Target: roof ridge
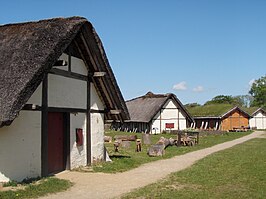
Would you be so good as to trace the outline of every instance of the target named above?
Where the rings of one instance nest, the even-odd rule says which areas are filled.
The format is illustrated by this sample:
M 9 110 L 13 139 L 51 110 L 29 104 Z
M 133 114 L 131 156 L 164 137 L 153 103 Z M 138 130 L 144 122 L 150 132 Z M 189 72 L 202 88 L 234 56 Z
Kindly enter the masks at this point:
M 150 91 L 145 94 L 131 99 L 125 101 L 128 102 L 133 101 L 138 99 L 141 98 L 162 98 L 167 97 L 171 94 L 173 93 L 168 94 L 170 93 L 164 94 L 156 94 Z
M 77 16 L 74 16 L 70 17 L 59 17 L 51 18 L 36 20 L 31 21 L 19 22 L 10 23 L 6 24 L 2 24 L 2 26 L 0 23 L 0 27 L 5 27 L 12 26 L 23 25 L 35 23 L 50 22 L 58 20 L 75 20 L 88 21 L 85 17 Z

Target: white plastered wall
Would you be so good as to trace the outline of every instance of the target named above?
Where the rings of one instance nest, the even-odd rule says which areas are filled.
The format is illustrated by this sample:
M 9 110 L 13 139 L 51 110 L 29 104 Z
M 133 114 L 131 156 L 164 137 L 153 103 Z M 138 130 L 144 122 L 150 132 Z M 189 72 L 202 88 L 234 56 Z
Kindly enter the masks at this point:
M 87 163 L 87 152 L 86 147 L 87 149 L 86 136 L 86 114 L 84 113 L 75 113 L 70 114 L 70 169 L 72 169 L 76 168 L 80 166 L 85 166 Z M 79 146 L 77 146 L 76 139 L 76 129 L 79 128 L 83 129 L 83 145 Z
M 75 73 L 85 75 L 87 76 L 87 70 L 85 65 L 82 59 L 77 58 L 73 56 L 71 56 L 71 71 Z M 65 53 L 64 53 L 60 56 L 59 60 L 63 60 L 67 62 L 68 64 L 68 55 Z M 63 70 L 68 71 L 68 66 L 56 66 L 58 67 L 53 67 L 55 68 Z
M 41 111 L 20 111 L 18 117 L 14 120 L 10 126 L 5 126 L 0 129 L 0 182 L 5 182 L 11 180 L 21 181 L 26 178 L 32 178 L 36 177 L 41 176 Z M 31 97 L 28 101 L 27 104 L 41 105 L 41 99 L 42 85 L 39 86 Z
M 86 109 L 87 97 L 87 82 L 85 81 L 80 80 L 66 77 L 52 74 L 48 74 L 48 107 L 52 107 L 77 108 Z
M 258 112 L 257 114 L 253 116 L 254 117 L 250 119 L 249 122 L 251 128 L 255 128 L 254 127 L 258 129 L 266 129 L 266 115 L 262 114 L 262 112 Z
M 50 107 L 73 108 L 87 109 L 87 82 L 85 81 L 57 75 L 49 74 L 48 77 L 48 106 Z M 85 113 L 71 113 L 70 116 L 70 169 L 76 168 L 80 166 L 85 166 L 87 163 L 87 154 L 86 131 L 86 125 L 87 119 Z M 72 56 L 71 59 L 71 71 L 80 74 L 87 75 L 87 71 L 86 67 L 84 63 L 81 59 L 76 58 Z M 80 127 L 83 131 L 83 145 L 77 147 L 76 140 L 76 129 Z M 68 61 L 68 54 L 63 54 L 59 59 L 63 60 Z M 67 69 L 67 67 L 56 67 L 59 69 Z
M 92 154 L 91 159 L 92 157 L 91 162 L 94 163 L 105 160 L 104 159 L 104 114 L 102 113 L 91 113 L 91 144 L 92 144 L 91 148 Z M 93 84 L 91 84 L 91 109 L 98 110 L 104 110 L 104 106 L 96 91 L 96 90 Z
M 13 122 L 10 126 L 5 126 L 0 129 L 0 182 L 5 182 L 11 180 L 21 181 L 26 178 L 32 178 L 36 177 L 41 176 L 41 112 L 37 111 L 21 111 L 19 115 Z
M 186 119 L 183 112 L 174 104 L 173 100 L 169 99 L 165 104 L 161 110 L 156 114 L 152 121 L 152 128 L 151 132 L 154 134 L 155 133 L 159 133 L 165 130 L 169 130 L 171 129 L 166 129 L 166 123 L 174 123 L 174 128 L 170 130 L 178 130 L 178 126 L 180 131 L 186 129 L 187 124 Z
M 77 108 L 87 109 L 87 82 L 83 81 L 55 75 L 49 74 L 48 79 L 49 84 L 48 87 L 49 91 L 48 96 L 48 105 L 52 107 Z M 86 137 L 86 115 L 81 113 L 76 114 L 71 114 L 70 121 L 70 168 L 72 169 L 77 167 L 86 165 L 87 161 L 86 146 L 87 148 Z M 91 162 L 101 161 L 104 157 L 104 114 L 100 113 L 91 113 L 91 150 L 92 154 L 91 157 Z M 72 56 L 71 59 L 71 71 L 78 74 L 87 75 L 87 70 L 83 60 Z M 99 97 L 93 84 L 91 82 L 91 109 L 98 110 L 104 110 L 104 105 Z M 76 136 L 75 134 L 76 128 L 83 128 L 83 146 L 76 146 Z M 64 54 L 59 58 L 62 60 L 68 61 L 68 54 Z M 62 69 L 65 67 L 57 67 Z

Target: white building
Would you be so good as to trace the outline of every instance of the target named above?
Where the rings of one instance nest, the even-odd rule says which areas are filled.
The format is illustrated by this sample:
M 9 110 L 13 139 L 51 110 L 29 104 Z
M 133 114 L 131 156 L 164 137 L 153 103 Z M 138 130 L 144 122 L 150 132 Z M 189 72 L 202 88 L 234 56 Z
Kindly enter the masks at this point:
M 250 126 L 251 128 L 262 129 L 266 129 L 266 111 L 261 108 L 257 109 L 252 115 L 252 117 L 249 121 Z
M 130 120 L 125 122 L 124 124 L 117 122 L 113 124 L 113 128 L 120 129 L 126 131 L 132 131 L 150 133 L 154 134 L 156 133 L 160 133 L 164 131 L 183 130 L 189 127 L 193 121 L 192 117 L 190 115 L 182 104 L 175 95 L 171 93 L 167 94 L 155 94 L 149 91 L 146 95 L 135 98 L 131 100 L 125 101 L 130 115 Z
M 104 119 L 124 121 L 129 118 L 126 106 L 106 56 L 100 40 L 92 25 L 86 19 L 78 17 L 60 18 L 27 23 L 11 24 L 0 26 L 0 183 L 12 180 L 20 181 L 26 178 L 31 178 L 43 176 L 64 170 L 92 164 L 93 162 L 104 161 L 105 155 L 103 138 L 104 134 Z

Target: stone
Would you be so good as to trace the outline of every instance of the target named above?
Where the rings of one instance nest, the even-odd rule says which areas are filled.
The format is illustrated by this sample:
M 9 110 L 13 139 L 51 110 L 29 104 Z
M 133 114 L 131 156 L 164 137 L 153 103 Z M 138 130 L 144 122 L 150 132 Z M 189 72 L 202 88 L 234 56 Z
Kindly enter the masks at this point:
M 155 157 L 156 156 L 163 156 L 164 154 L 164 144 L 154 144 L 156 145 L 152 145 L 148 150 L 148 155 L 151 156 Z

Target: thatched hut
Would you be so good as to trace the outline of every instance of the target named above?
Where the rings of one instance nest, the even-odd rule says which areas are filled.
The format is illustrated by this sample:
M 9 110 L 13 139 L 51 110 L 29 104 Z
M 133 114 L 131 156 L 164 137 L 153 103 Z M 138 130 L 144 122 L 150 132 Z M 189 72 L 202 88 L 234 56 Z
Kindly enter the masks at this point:
M 193 121 L 192 118 L 178 98 L 174 94 L 170 93 L 166 94 L 155 94 L 149 91 L 146 95 L 142 96 L 126 101 L 126 103 L 130 116 L 130 120 L 126 121 L 122 124 L 118 122 L 114 123 L 113 126 L 115 129 L 119 129 L 125 131 L 131 131 L 149 133 L 155 134 L 156 133 L 160 133 L 164 131 L 183 130 L 189 127 Z
M 58 18 L 33 22 L 4 25 L 0 26 L 0 157 L 0 182 L 12 180 L 19 180 L 40 176 L 47 176 L 48 174 L 87 165 L 97 161 L 104 161 L 105 156 L 103 139 L 104 133 L 104 120 L 109 119 L 121 121 L 130 119 L 125 103 L 106 56 L 102 43 L 91 23 L 81 17 L 72 17 L 70 18 Z

